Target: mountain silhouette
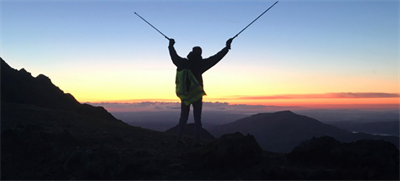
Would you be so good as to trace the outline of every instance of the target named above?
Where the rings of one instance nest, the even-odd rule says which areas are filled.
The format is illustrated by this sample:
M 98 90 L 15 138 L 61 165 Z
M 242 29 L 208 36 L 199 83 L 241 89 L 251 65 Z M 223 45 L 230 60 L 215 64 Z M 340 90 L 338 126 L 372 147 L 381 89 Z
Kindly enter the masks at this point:
M 189 123 L 191 124 L 186 124 L 185 131 L 184 135 L 187 136 L 194 136 L 194 123 Z M 215 138 L 214 136 L 209 133 L 206 129 L 202 128 L 201 133 L 201 138 L 203 139 L 210 140 L 214 140 Z M 175 126 L 167 130 L 166 132 L 172 134 L 177 134 L 178 125 Z
M 17 70 L 12 68 L 1 58 L 1 103 L 12 103 L 33 105 L 38 106 L 43 108 L 54 109 L 69 110 L 95 117 L 106 119 L 112 121 L 119 121 L 102 107 L 96 107 L 86 104 L 80 104 L 70 93 L 65 93 L 51 82 L 51 80 L 45 75 L 41 74 L 36 77 L 34 77 L 24 69 Z
M 398 137 L 382 136 L 378 136 L 361 133 L 354 134 L 346 130 L 340 129 L 334 126 L 322 123 L 315 119 L 305 116 L 296 114 L 290 111 L 279 111 L 281 112 L 269 113 L 262 113 L 243 118 L 231 123 L 211 128 L 209 130 L 214 136 L 218 137 L 224 134 L 232 133 L 238 131 L 244 134 L 252 134 L 263 149 L 266 150 L 285 153 L 289 152 L 296 146 L 304 141 L 314 137 L 329 136 L 343 142 L 348 142 L 366 139 L 381 139 L 394 143 L 398 148 L 399 142 Z
M 175 134 L 150 130 L 128 125 L 116 119 L 102 107 L 95 107 L 77 102 L 73 96 L 65 93 L 51 82 L 44 74 L 34 78 L 25 69 L 17 70 L 13 69 L 1 60 L 1 161 L 1 180 L 237 180 L 241 179 L 250 180 L 280 180 L 284 179 L 297 180 L 353 179 L 358 180 L 372 179 L 377 180 L 386 179 L 399 180 L 399 151 L 391 142 L 364 140 L 353 143 L 341 143 L 333 138 L 316 138 L 304 142 L 287 154 L 277 153 L 262 149 L 254 136 L 235 131 L 212 140 L 202 140 L 205 144 L 198 148 L 186 145 L 177 147 Z M 289 117 L 297 117 L 293 112 L 283 112 L 278 116 Z M 192 136 L 184 136 L 184 142 L 193 142 Z M 310 124 L 319 124 L 314 120 L 305 120 Z

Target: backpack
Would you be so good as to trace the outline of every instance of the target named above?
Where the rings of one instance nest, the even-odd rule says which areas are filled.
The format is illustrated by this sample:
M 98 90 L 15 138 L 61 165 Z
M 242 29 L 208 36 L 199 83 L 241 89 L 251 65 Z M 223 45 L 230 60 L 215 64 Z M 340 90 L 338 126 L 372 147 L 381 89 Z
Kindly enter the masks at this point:
M 199 100 L 202 96 L 206 95 L 206 94 L 203 89 L 203 88 L 199 83 L 193 74 L 190 69 L 182 69 L 184 70 L 177 71 L 176 78 L 176 94 L 181 100 L 185 105 L 189 105 Z

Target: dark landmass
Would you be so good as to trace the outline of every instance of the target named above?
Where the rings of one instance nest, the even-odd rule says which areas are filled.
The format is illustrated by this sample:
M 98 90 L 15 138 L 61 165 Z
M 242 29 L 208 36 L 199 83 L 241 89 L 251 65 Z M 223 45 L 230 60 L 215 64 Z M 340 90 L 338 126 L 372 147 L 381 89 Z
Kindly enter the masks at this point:
M 348 143 L 342 143 L 330 137 L 314 138 L 304 142 L 287 154 L 268 151 L 262 149 L 257 142 L 255 136 L 234 132 L 223 135 L 214 140 L 203 140 L 205 146 L 194 148 L 189 144 L 177 146 L 175 142 L 175 135 L 131 126 L 115 118 L 102 108 L 76 103 L 72 95 L 65 94 L 59 89 L 48 82 L 42 85 L 36 78 L 27 76 L 26 72 L 14 70 L 14 73 L 3 73 L 11 70 L 2 70 L 12 68 L 4 65 L 2 59 L 1 86 L 2 94 L 1 109 L 1 180 L 152 180 L 211 180 L 222 179 L 227 180 L 246 179 L 263 180 L 272 179 L 276 180 L 285 179 L 295 180 L 300 179 L 306 180 L 315 179 L 323 180 L 330 179 L 338 179 L 347 180 L 351 179 L 366 180 L 399 179 L 399 150 L 391 143 L 386 141 L 364 140 Z M 192 143 L 192 137 L 187 136 L 183 139 L 188 143 Z M 14 90 L 10 87 L 21 88 L 25 90 Z M 38 99 L 30 96 L 43 96 Z M 9 85 L 16 82 L 21 85 Z M 22 75 L 27 78 L 18 77 Z
M 175 135 L 171 134 L 144 129 L 88 116 L 69 111 L 47 109 L 29 105 L 2 103 L 5 121 L 11 121 L 1 134 L 2 144 L 2 175 L 1 180 L 26 179 L 32 180 L 63 179 L 85 180 L 96 179 L 144 179 L 161 180 L 170 179 L 174 180 L 185 179 L 230 179 L 292 179 L 345 179 L 369 179 L 374 180 L 389 179 L 398 180 L 398 150 L 393 144 L 383 141 L 366 140 L 352 143 L 343 144 L 336 140 L 335 147 L 319 148 L 325 145 L 330 145 L 330 141 L 321 141 L 315 144 L 317 148 L 297 149 L 287 154 L 263 151 L 252 135 L 245 136 L 240 133 L 228 134 L 212 141 L 203 140 L 205 145 L 196 149 L 191 146 L 192 138 L 188 137 L 183 138 L 189 144 L 179 147 L 175 147 Z

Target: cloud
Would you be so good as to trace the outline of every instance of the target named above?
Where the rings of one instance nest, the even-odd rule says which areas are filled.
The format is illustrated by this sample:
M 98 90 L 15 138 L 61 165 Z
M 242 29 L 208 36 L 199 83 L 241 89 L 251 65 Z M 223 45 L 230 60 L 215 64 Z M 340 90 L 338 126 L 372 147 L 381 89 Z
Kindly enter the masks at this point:
M 251 100 L 258 99 L 326 99 L 347 98 L 396 98 L 400 97 L 400 94 L 396 93 L 389 93 L 369 92 L 342 92 L 338 93 L 334 93 L 314 94 L 285 94 L 281 95 L 261 96 L 234 96 L 230 98 L 235 99 L 246 99 Z
M 355 93 L 350 92 L 346 93 L 328 93 L 333 96 L 331 97 L 333 98 L 393 98 L 400 97 L 400 94 L 394 93 Z

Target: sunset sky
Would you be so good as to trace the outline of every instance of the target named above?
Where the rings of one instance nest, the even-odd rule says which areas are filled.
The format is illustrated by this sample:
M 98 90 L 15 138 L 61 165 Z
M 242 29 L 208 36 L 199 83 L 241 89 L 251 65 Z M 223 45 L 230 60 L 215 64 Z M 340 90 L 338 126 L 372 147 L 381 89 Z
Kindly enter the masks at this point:
M 71 93 L 79 102 L 131 102 L 154 101 L 178 102 L 175 92 L 175 67 L 170 58 L 168 50 L 168 40 L 135 15 L 135 11 L 169 37 L 176 40 L 175 48 L 181 57 L 186 57 L 193 46 L 202 46 L 204 58 L 216 53 L 225 46 L 225 42 L 241 30 L 275 2 L 267 0 L 214 0 L 196 1 L 170 0 L 166 1 L 156 0 L 100 0 L 51 1 L 47 0 L 1 0 L 1 6 L 1 45 L 0 55 L 10 66 L 19 69 L 24 68 L 35 76 L 43 74 L 51 78 L 52 82 L 66 93 Z M 399 0 L 352 0 L 348 1 L 282 0 L 271 9 L 233 41 L 232 48 L 222 61 L 203 75 L 206 94 L 203 101 L 212 102 L 227 102 L 231 104 L 274 105 L 279 106 L 319 106 L 348 107 L 352 105 L 399 106 Z

